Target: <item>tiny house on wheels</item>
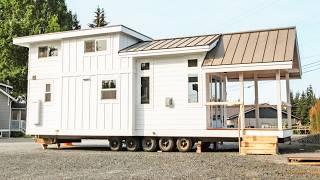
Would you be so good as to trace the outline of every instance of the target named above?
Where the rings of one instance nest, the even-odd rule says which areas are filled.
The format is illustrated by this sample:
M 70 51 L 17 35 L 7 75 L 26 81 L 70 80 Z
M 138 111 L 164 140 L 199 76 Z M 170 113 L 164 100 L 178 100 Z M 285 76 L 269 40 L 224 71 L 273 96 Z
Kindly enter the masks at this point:
M 277 151 L 277 144 L 291 139 L 292 132 L 289 80 L 301 78 L 299 51 L 295 27 L 262 30 L 242 32 L 162 39 L 155 40 L 123 25 L 100 28 L 53 33 L 14 38 L 13 44 L 29 48 L 27 121 L 26 134 L 34 135 L 44 148 L 49 144 L 80 141 L 84 139 L 109 139 L 111 150 L 119 150 L 125 146 L 127 150 L 135 151 L 141 148 L 146 151 L 155 151 L 158 147 L 163 151 L 171 151 L 176 148 L 183 152 L 189 151 L 196 141 L 204 146 L 212 142 L 241 140 L 241 150 L 245 153 L 250 151 L 249 140 L 270 141 L 274 143 L 270 152 Z M 246 127 L 244 104 L 244 82 L 250 81 L 254 82 L 255 109 L 259 109 L 258 81 L 275 81 L 275 88 L 270 88 L 277 96 L 277 127 L 263 128 L 259 119 L 259 111 L 255 111 L 257 120 L 255 126 Z M 239 108 L 238 124 L 231 128 L 227 126 L 227 113 L 230 106 Z M 228 101 L 228 83 L 237 82 L 239 90 L 239 101 Z M 289 115 L 287 119 L 283 119 L 282 108 L 286 108 Z M 287 102 L 282 101 L 283 97 L 287 97 Z M 281 91 L 286 88 L 286 95 Z

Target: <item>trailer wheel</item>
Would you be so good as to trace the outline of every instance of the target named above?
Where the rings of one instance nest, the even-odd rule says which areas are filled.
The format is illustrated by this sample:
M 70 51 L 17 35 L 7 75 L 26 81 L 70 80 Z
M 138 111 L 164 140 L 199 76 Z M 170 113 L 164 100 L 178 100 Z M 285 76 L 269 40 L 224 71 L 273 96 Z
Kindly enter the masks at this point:
M 128 151 L 138 151 L 140 148 L 140 143 L 139 138 L 131 137 L 130 137 L 126 139 L 126 146 Z
M 110 139 L 109 140 L 109 145 L 111 150 L 114 151 L 118 151 L 122 150 L 122 142 L 120 138 L 112 138 Z
M 148 137 L 144 137 L 142 141 L 142 149 L 147 152 L 153 152 L 157 150 L 157 140 L 156 138 Z
M 162 151 L 167 152 L 173 151 L 174 147 L 175 147 L 174 140 L 173 138 L 167 137 L 163 137 L 159 139 L 159 147 Z
M 191 150 L 192 146 L 192 140 L 189 138 L 178 138 L 177 143 L 176 141 L 176 145 L 179 151 L 182 152 L 189 152 Z

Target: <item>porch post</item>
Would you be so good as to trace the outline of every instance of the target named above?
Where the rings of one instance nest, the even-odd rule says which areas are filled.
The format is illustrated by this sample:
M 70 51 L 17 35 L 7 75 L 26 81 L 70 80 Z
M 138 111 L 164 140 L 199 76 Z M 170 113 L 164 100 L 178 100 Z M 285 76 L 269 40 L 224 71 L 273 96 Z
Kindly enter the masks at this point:
M 259 100 L 258 87 L 259 89 L 258 84 L 258 79 L 257 74 L 254 74 L 254 80 L 255 96 L 255 110 L 256 124 L 256 128 L 260 128 L 261 127 L 260 122 L 259 106 Z
M 291 109 L 292 108 L 290 96 L 290 86 L 289 77 L 289 73 L 286 73 L 286 86 L 287 102 L 287 114 L 288 128 L 291 129 L 292 127 Z
M 205 114 L 206 123 L 207 127 L 206 128 L 210 127 L 210 106 L 207 106 L 206 103 L 208 102 L 209 92 L 208 93 L 209 89 L 209 82 L 208 75 L 205 73 L 203 73 L 202 76 L 203 97 L 202 97 L 205 108 L 206 109 Z
M 239 112 L 240 120 L 240 127 L 242 131 L 242 135 L 243 134 L 243 130 L 245 127 L 245 121 L 244 106 L 244 76 L 242 71 L 239 75 L 240 89 L 240 114 Z
M 225 72 L 224 76 L 223 87 L 223 101 L 226 102 L 227 102 L 227 91 L 226 87 L 227 89 L 227 84 L 228 78 Z M 223 107 L 224 124 L 224 126 L 226 126 L 226 122 L 228 117 L 227 116 L 227 107 L 225 104 Z
M 277 102 L 277 113 L 278 125 L 278 129 L 281 130 L 283 129 L 282 124 L 282 109 L 281 92 L 281 83 L 280 70 L 277 70 L 276 75 L 276 86 Z

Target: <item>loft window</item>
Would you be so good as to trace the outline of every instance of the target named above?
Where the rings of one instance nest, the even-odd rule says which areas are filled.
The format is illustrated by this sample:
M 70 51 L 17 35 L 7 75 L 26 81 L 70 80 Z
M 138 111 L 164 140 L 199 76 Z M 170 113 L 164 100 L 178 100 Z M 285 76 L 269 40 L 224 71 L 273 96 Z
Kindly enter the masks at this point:
M 51 84 L 46 84 L 45 87 L 45 102 L 51 102 L 52 100 L 52 89 Z
M 150 68 L 150 63 L 141 63 L 141 70 L 149 70 Z
M 84 47 L 85 53 L 91 52 L 95 52 L 95 41 L 93 40 L 87 40 L 89 41 L 85 41 L 84 46 L 85 44 L 85 49 Z
M 58 56 L 58 48 L 53 46 L 47 47 L 49 46 L 41 46 L 43 47 L 39 47 L 38 50 L 38 58 L 44 58 L 49 57 Z
M 190 59 L 192 60 L 188 60 L 188 67 L 197 67 L 197 64 L 198 60 L 196 59 Z
M 101 100 L 116 99 L 116 91 L 117 93 L 116 86 L 116 80 L 104 80 L 102 81 L 101 96 Z
M 150 78 L 148 77 L 141 77 L 141 104 L 149 104 L 150 102 Z
M 198 103 L 199 96 L 198 87 L 198 76 L 196 75 L 189 75 L 188 78 L 188 103 Z
M 107 41 L 105 40 L 88 40 L 84 42 L 84 52 L 87 53 L 102 51 L 105 51 L 107 48 Z
M 106 49 L 106 44 L 107 46 L 106 40 L 97 40 L 96 43 L 96 51 L 105 51 Z

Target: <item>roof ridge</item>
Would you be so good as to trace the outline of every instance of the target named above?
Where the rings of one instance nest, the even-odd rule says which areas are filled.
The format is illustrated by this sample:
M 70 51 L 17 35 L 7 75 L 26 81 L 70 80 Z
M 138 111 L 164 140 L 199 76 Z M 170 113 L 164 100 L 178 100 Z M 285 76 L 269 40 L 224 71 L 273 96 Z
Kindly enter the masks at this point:
M 222 33 L 222 35 L 239 34 L 248 33 L 260 32 L 271 31 L 277 30 L 292 29 L 296 29 L 296 26 L 287 26 L 289 27 L 285 27 L 271 28 L 260 29 L 252 30 L 240 31 L 236 32 L 236 31 L 234 32 Z

